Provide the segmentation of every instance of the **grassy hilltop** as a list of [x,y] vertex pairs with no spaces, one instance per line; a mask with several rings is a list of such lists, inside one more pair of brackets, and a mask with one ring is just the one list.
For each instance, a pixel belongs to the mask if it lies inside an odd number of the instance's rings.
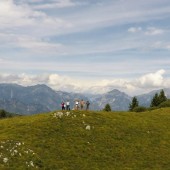
[[50,113],[4,119],[0,119],[0,169],[14,170],[35,169],[58,170],[170,170],[170,109],[165,108],[143,113],[117,112],[95,112],[91,111],[87,112],[83,111],[71,111],[63,114],[59,111]]

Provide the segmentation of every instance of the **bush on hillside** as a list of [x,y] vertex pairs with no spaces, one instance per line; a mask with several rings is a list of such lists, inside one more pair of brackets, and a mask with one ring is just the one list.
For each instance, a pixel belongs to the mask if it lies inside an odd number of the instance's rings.
[[163,102],[159,105],[160,108],[165,107],[170,107],[170,99],[167,100]]
[[12,113],[10,113],[4,110],[5,109],[0,109],[0,118],[5,118],[17,116],[21,116],[20,115]]
[[160,108],[157,107],[150,107],[146,109],[149,111],[155,110]]
[[0,118],[5,118],[7,116],[7,112],[6,111],[2,109],[1,111],[0,109]]
[[136,107],[132,110],[135,112],[144,112],[148,109],[147,108],[142,106],[137,106],[139,107]]

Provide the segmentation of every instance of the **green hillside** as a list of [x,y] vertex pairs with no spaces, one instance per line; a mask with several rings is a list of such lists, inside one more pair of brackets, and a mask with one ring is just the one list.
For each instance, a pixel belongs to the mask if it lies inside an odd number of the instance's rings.
[[118,112],[99,112],[71,111],[63,114],[59,111],[50,113],[4,119],[0,120],[0,169],[16,170],[33,169],[60,170],[170,170],[170,109],[166,108],[142,113]]

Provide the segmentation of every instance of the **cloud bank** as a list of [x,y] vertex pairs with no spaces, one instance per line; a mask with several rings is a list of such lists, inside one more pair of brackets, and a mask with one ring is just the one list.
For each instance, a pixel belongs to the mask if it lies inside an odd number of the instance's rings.
[[105,79],[98,81],[90,81],[78,79],[74,79],[70,77],[56,74],[51,74],[35,75],[33,76],[25,74],[16,75],[10,74],[0,74],[0,83],[14,83],[19,84],[25,86],[29,86],[39,84],[45,84],[52,88],[56,90],[71,92],[92,93],[104,93],[110,91],[114,89],[118,89],[132,95],[138,94],[149,91],[152,89],[156,89],[165,88],[170,86],[170,79],[163,77],[166,72],[166,71],[162,69],[160,70],[159,70],[154,73],[149,73],[142,76],[136,79],[132,80],[123,79],[103,80]]

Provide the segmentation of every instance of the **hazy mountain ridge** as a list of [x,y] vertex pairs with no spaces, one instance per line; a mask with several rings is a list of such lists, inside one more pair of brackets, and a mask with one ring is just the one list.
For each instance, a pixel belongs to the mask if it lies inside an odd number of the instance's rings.
[[131,102],[131,97],[126,94],[125,93],[120,91],[116,89],[113,90],[107,93],[101,95],[95,99],[93,101],[97,103],[97,104],[101,109],[104,108],[107,103],[109,103],[113,111],[114,110],[128,110],[129,103]]
[[[0,108],[5,110],[9,112],[21,114],[32,114],[44,112],[47,112],[61,109],[60,105],[62,101],[66,101],[69,100],[71,105],[71,109],[72,109],[74,105],[74,101],[77,99],[81,100],[82,99],[85,101],[89,100],[91,104],[90,105],[90,109],[93,110],[102,110],[108,102],[113,110],[117,111],[124,110],[128,110],[132,97],[123,92],[120,91],[116,89],[113,90],[104,94],[94,94],[96,95],[91,94],[71,93],[60,91],[56,91],[45,85],[39,85],[24,87],[20,85],[14,84],[0,84]],[[136,96],[139,102],[139,105],[145,106],[149,106],[152,98],[156,92],[158,92],[161,90],[155,90],[155,91],[137,96]],[[170,89],[164,89],[165,93],[166,94],[169,99],[170,97]]]

